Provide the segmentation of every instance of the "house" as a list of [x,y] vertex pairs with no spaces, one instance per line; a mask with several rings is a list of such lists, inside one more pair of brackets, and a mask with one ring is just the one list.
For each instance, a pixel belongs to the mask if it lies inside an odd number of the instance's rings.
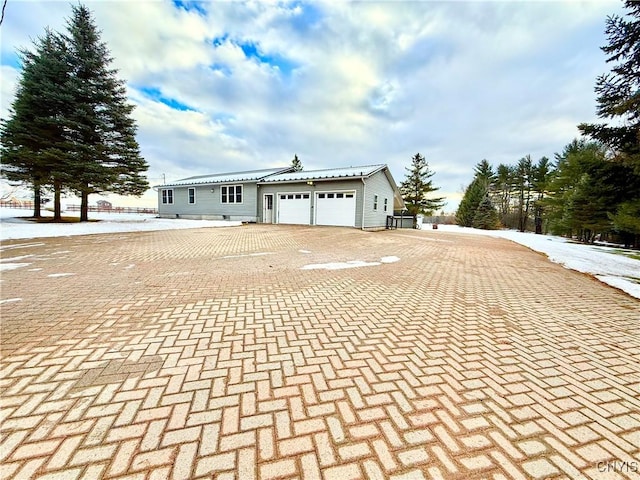
[[295,172],[289,167],[191,177],[165,185],[156,186],[158,193],[158,214],[162,218],[225,219],[247,222],[309,225],[349,226],[365,229],[385,227],[387,219],[393,212],[404,208],[402,197],[387,165],[364,166]]

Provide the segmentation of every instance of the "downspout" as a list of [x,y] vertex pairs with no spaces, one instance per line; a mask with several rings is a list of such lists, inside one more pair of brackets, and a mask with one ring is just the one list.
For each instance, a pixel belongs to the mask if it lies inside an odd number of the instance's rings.
[[366,195],[366,183],[364,177],[360,177],[363,184],[363,194],[362,209],[361,226],[361,230],[365,230],[365,215]]

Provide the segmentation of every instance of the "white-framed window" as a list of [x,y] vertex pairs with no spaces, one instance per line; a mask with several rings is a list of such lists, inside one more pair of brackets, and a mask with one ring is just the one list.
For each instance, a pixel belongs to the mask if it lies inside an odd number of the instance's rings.
[[196,202],[196,189],[193,187],[189,187],[188,190],[188,203],[191,204],[195,204]]
[[387,212],[388,210],[388,199],[386,198],[384,198],[384,211]]
[[377,210],[378,206],[378,195],[374,195],[373,210]]
[[232,203],[242,203],[242,185],[222,185],[221,188],[221,203],[225,204]]
[[173,204],[173,189],[162,189],[162,204]]

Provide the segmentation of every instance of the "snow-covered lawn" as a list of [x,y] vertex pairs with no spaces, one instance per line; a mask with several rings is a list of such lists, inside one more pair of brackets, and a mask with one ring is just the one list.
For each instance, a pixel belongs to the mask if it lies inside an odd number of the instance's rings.
[[[551,261],[561,264],[568,268],[593,275],[603,282],[618,288],[640,299],[640,261],[623,254],[636,255],[640,252],[625,251],[620,248],[577,244],[560,237],[502,230],[498,231],[487,231],[448,225],[439,225],[437,230],[433,230],[431,224],[425,224],[422,231],[487,235],[496,237],[505,238],[547,255]],[[90,219],[101,220],[97,222],[57,224],[38,224],[19,218],[29,216],[31,211],[6,208],[0,208],[0,240],[18,239],[123,232],[230,226],[238,226],[239,222],[174,219],[158,219],[154,215],[142,214],[90,213]],[[339,268],[334,265],[314,265],[307,268]],[[382,258],[381,262],[390,261]],[[77,216],[78,212],[72,214]]]
[[[31,210],[0,208],[0,240],[48,237],[140,231],[146,231],[193,228],[239,226],[242,222],[177,219],[161,219],[152,214],[135,214],[123,213],[89,212],[89,220],[99,220],[98,222],[58,223],[39,224],[19,217],[28,217],[32,214]],[[79,212],[63,213],[63,216],[75,217],[79,218]],[[53,215],[49,211],[44,211],[42,216]]]

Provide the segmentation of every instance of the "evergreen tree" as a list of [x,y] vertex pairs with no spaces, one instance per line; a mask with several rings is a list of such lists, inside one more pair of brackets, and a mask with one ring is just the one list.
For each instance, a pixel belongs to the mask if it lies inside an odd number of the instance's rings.
[[293,167],[295,172],[298,172],[303,171],[303,166],[297,155],[298,154],[295,154],[293,160],[292,158],[291,167]]
[[624,3],[627,13],[624,17],[616,15],[608,17],[606,31],[608,45],[601,48],[607,56],[607,63],[613,63],[610,73],[599,76],[596,81],[597,107],[598,116],[608,122],[597,124],[582,124],[578,127],[583,133],[605,145],[613,154],[610,162],[622,164],[624,168],[610,168],[611,171],[617,171],[622,177],[609,177],[608,190],[617,188],[625,194],[616,205],[610,205],[609,218],[615,229],[627,243],[637,244],[639,240],[635,222],[626,220],[636,211],[636,206],[640,201],[640,2],[627,0]]
[[10,110],[8,119],[3,119],[0,133],[2,158],[2,175],[9,180],[31,184],[34,191],[34,217],[40,217],[41,191],[48,185],[53,186],[55,195],[54,208],[54,220],[61,220],[60,196],[63,184],[69,177],[69,164],[67,154],[68,145],[64,133],[64,127],[60,120],[67,113],[70,99],[64,87],[68,77],[69,71],[66,59],[66,47],[61,38],[50,30],[46,30],[45,35],[35,41],[35,48],[33,52],[26,50],[20,52],[22,63],[22,72],[16,94]]
[[529,154],[519,160],[515,168],[515,173],[514,177],[515,181],[514,185],[518,195],[518,229],[523,233],[526,229],[531,205],[533,184],[533,163]]
[[543,202],[544,197],[547,192],[548,185],[552,176],[552,167],[550,161],[547,157],[542,157],[533,168],[533,179],[532,186],[535,194],[535,198],[533,203],[535,232],[537,234],[542,234],[542,229],[544,205]]
[[477,210],[481,202],[488,195],[487,185],[485,179],[476,177],[466,189],[462,199],[456,212],[456,221],[458,225],[466,227],[471,227]]
[[[625,202],[634,186],[634,175],[631,167],[618,162],[614,162],[607,158],[606,147],[600,143],[575,140],[566,147],[561,155],[557,155],[558,161],[555,174],[549,184],[550,196],[543,201],[550,220],[553,232],[575,237],[583,242],[591,242],[599,235],[605,235],[615,229],[614,220],[620,208]],[[626,216],[629,211],[626,206],[619,217],[619,229],[627,225]]]
[[615,62],[610,73],[599,76],[596,81],[597,100],[598,104],[597,113],[600,118],[618,121],[617,125],[601,124],[582,124],[578,127],[583,133],[604,144],[617,153],[619,160],[634,167],[638,175],[640,175],[640,2],[625,0],[625,7],[628,11],[627,18],[616,15],[607,18],[606,32],[609,44],[601,48],[608,55],[607,62]]
[[128,104],[124,82],[117,78],[117,71],[109,67],[112,61],[107,46],[100,39],[100,34],[88,9],[84,5],[72,6],[73,14],[67,25],[68,34],[65,38],[69,48],[69,62],[71,74],[66,88],[72,96],[72,108],[66,119],[67,130],[71,145],[72,171],[76,180],[69,186],[81,196],[81,221],[88,221],[88,197],[90,193],[112,192],[124,195],[140,195],[148,189],[148,183],[143,174],[148,168],[146,161],[141,157],[138,143],[135,138],[136,126],[131,116],[134,107]]
[[458,224],[462,226],[471,227],[477,210],[480,204],[489,193],[495,180],[495,174],[492,167],[485,158],[474,167],[474,178],[470,185],[466,188],[465,192],[456,213],[456,220]]
[[407,172],[405,180],[400,184],[400,191],[402,195],[409,214],[414,216],[414,229],[417,223],[416,215],[421,214],[429,215],[444,205],[444,197],[432,198],[427,197],[433,192],[439,190],[439,187],[434,187],[431,178],[436,173],[431,171],[425,158],[420,153],[416,153],[412,158],[411,167],[406,167]]
[[614,230],[620,235],[625,247],[630,248],[640,248],[640,200],[625,201],[619,205],[615,214],[608,214]]
[[483,183],[486,190],[489,191],[491,190],[495,182],[496,178],[493,168],[485,158],[474,167],[475,177],[479,179]]
[[511,195],[513,191],[515,180],[515,173],[513,167],[505,164],[500,164],[497,169],[495,181],[495,202],[498,206],[499,219],[502,224],[510,228],[514,227],[509,220],[511,209]]
[[486,195],[478,207],[474,215],[472,226],[479,229],[492,230],[499,228],[499,223],[498,214],[488,195]]
[[142,157],[135,139],[136,126],[131,116],[133,106],[127,103],[124,83],[116,77],[117,72],[109,67],[111,60],[106,45],[100,41],[99,34],[87,7],[80,5],[73,7],[73,17],[68,22],[68,36],[61,36],[49,31],[35,43],[35,52],[22,52],[23,70],[9,119],[2,121],[2,175],[11,180],[28,182],[34,187],[34,215],[39,216],[40,192],[43,187],[52,186],[55,194],[54,219],[61,220],[60,195],[63,189],[75,192],[82,197],[81,221],[88,220],[88,194],[100,192],[111,192],[127,195],[139,195],[148,189],[148,183],[143,174],[149,167]]

